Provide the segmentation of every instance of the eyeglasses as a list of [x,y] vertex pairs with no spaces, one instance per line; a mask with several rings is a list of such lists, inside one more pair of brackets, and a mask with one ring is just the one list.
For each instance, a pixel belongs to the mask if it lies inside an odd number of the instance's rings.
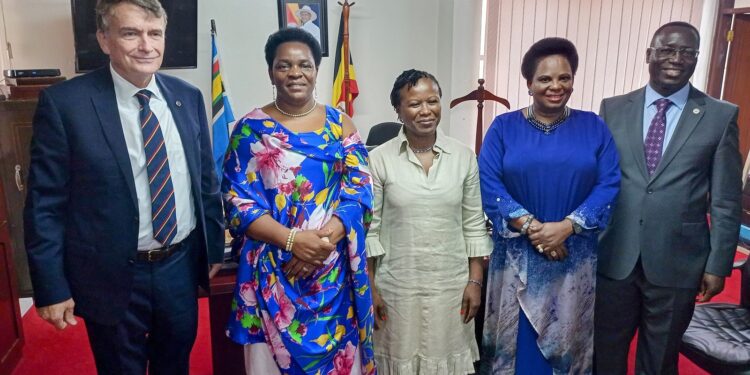
[[698,58],[699,51],[691,48],[684,48],[662,47],[651,47],[650,49],[655,52],[656,57],[659,59],[666,59],[675,57],[679,54],[686,59],[692,60]]

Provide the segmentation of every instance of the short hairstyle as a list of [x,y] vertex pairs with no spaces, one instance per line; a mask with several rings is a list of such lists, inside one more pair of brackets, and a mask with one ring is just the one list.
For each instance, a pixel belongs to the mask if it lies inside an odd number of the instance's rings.
[[397,109],[400,103],[401,98],[400,91],[404,86],[410,88],[416,85],[420,79],[426,78],[432,80],[437,85],[439,96],[442,97],[442,90],[438,81],[433,75],[427,72],[413,69],[409,69],[404,71],[397,77],[390,94],[390,100],[394,109]]
[[316,68],[319,67],[322,57],[322,53],[320,45],[316,38],[312,34],[302,29],[293,27],[289,27],[278,30],[269,36],[265,45],[265,57],[269,70],[270,70],[277,53],[277,49],[281,44],[289,42],[299,42],[307,45],[312,53]]
[[681,27],[686,28],[693,32],[699,45],[700,45],[700,33],[698,29],[690,23],[679,21],[672,21],[674,22],[669,22],[659,27],[654,33],[650,45],[653,46],[657,36],[665,29],[671,27]]
[[156,18],[163,18],[166,26],[167,20],[167,16],[165,11],[161,4],[158,0],[98,0],[95,8],[97,31],[106,32],[109,26],[109,19],[112,15],[113,8],[121,3],[128,3],[144,9]]
[[533,44],[524,55],[522,60],[521,71],[523,77],[528,81],[532,80],[539,63],[543,58],[554,55],[561,55],[565,57],[570,65],[573,75],[575,75],[578,67],[578,56],[576,48],[572,42],[564,38],[554,37],[542,39]]

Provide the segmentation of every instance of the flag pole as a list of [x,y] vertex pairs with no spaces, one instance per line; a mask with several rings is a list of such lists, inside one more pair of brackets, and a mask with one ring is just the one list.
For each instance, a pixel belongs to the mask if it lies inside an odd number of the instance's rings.
[[343,7],[343,42],[342,44],[343,50],[344,76],[343,81],[343,89],[345,108],[346,114],[352,113],[351,110],[350,84],[349,69],[350,65],[349,42],[349,19],[350,7],[354,5],[356,2],[349,3],[348,0],[344,0],[344,2],[339,2],[337,3]]
[[226,150],[229,144],[229,127],[235,120],[226,92],[220,68],[218,49],[216,42],[217,34],[215,21],[211,18],[210,22],[211,30],[211,103],[212,149],[216,172],[219,183],[223,174],[223,162]]

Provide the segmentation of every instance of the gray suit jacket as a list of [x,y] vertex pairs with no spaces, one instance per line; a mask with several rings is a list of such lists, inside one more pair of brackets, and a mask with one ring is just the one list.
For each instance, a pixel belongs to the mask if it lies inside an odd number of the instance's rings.
[[[621,187],[611,223],[600,236],[598,273],[619,280],[626,278],[632,271],[639,257],[647,280],[657,286],[691,288],[697,287],[704,272],[722,276],[729,275],[738,239],[741,209],[741,176],[742,164],[738,146],[737,106],[713,99],[691,86],[688,99],[675,131],[654,174],[649,178],[646,169],[643,141],[643,111],[645,96],[645,87],[624,95],[606,99],[601,102],[600,114],[611,130],[619,152],[622,174]],[[711,231],[706,219],[706,212],[711,214]]]

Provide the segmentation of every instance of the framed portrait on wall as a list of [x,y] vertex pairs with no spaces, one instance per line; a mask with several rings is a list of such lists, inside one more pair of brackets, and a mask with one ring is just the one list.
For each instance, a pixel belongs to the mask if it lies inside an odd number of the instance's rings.
[[326,0],[278,0],[279,28],[294,27],[298,27],[310,33],[317,39],[320,44],[323,56],[328,56],[328,36],[327,13]]

